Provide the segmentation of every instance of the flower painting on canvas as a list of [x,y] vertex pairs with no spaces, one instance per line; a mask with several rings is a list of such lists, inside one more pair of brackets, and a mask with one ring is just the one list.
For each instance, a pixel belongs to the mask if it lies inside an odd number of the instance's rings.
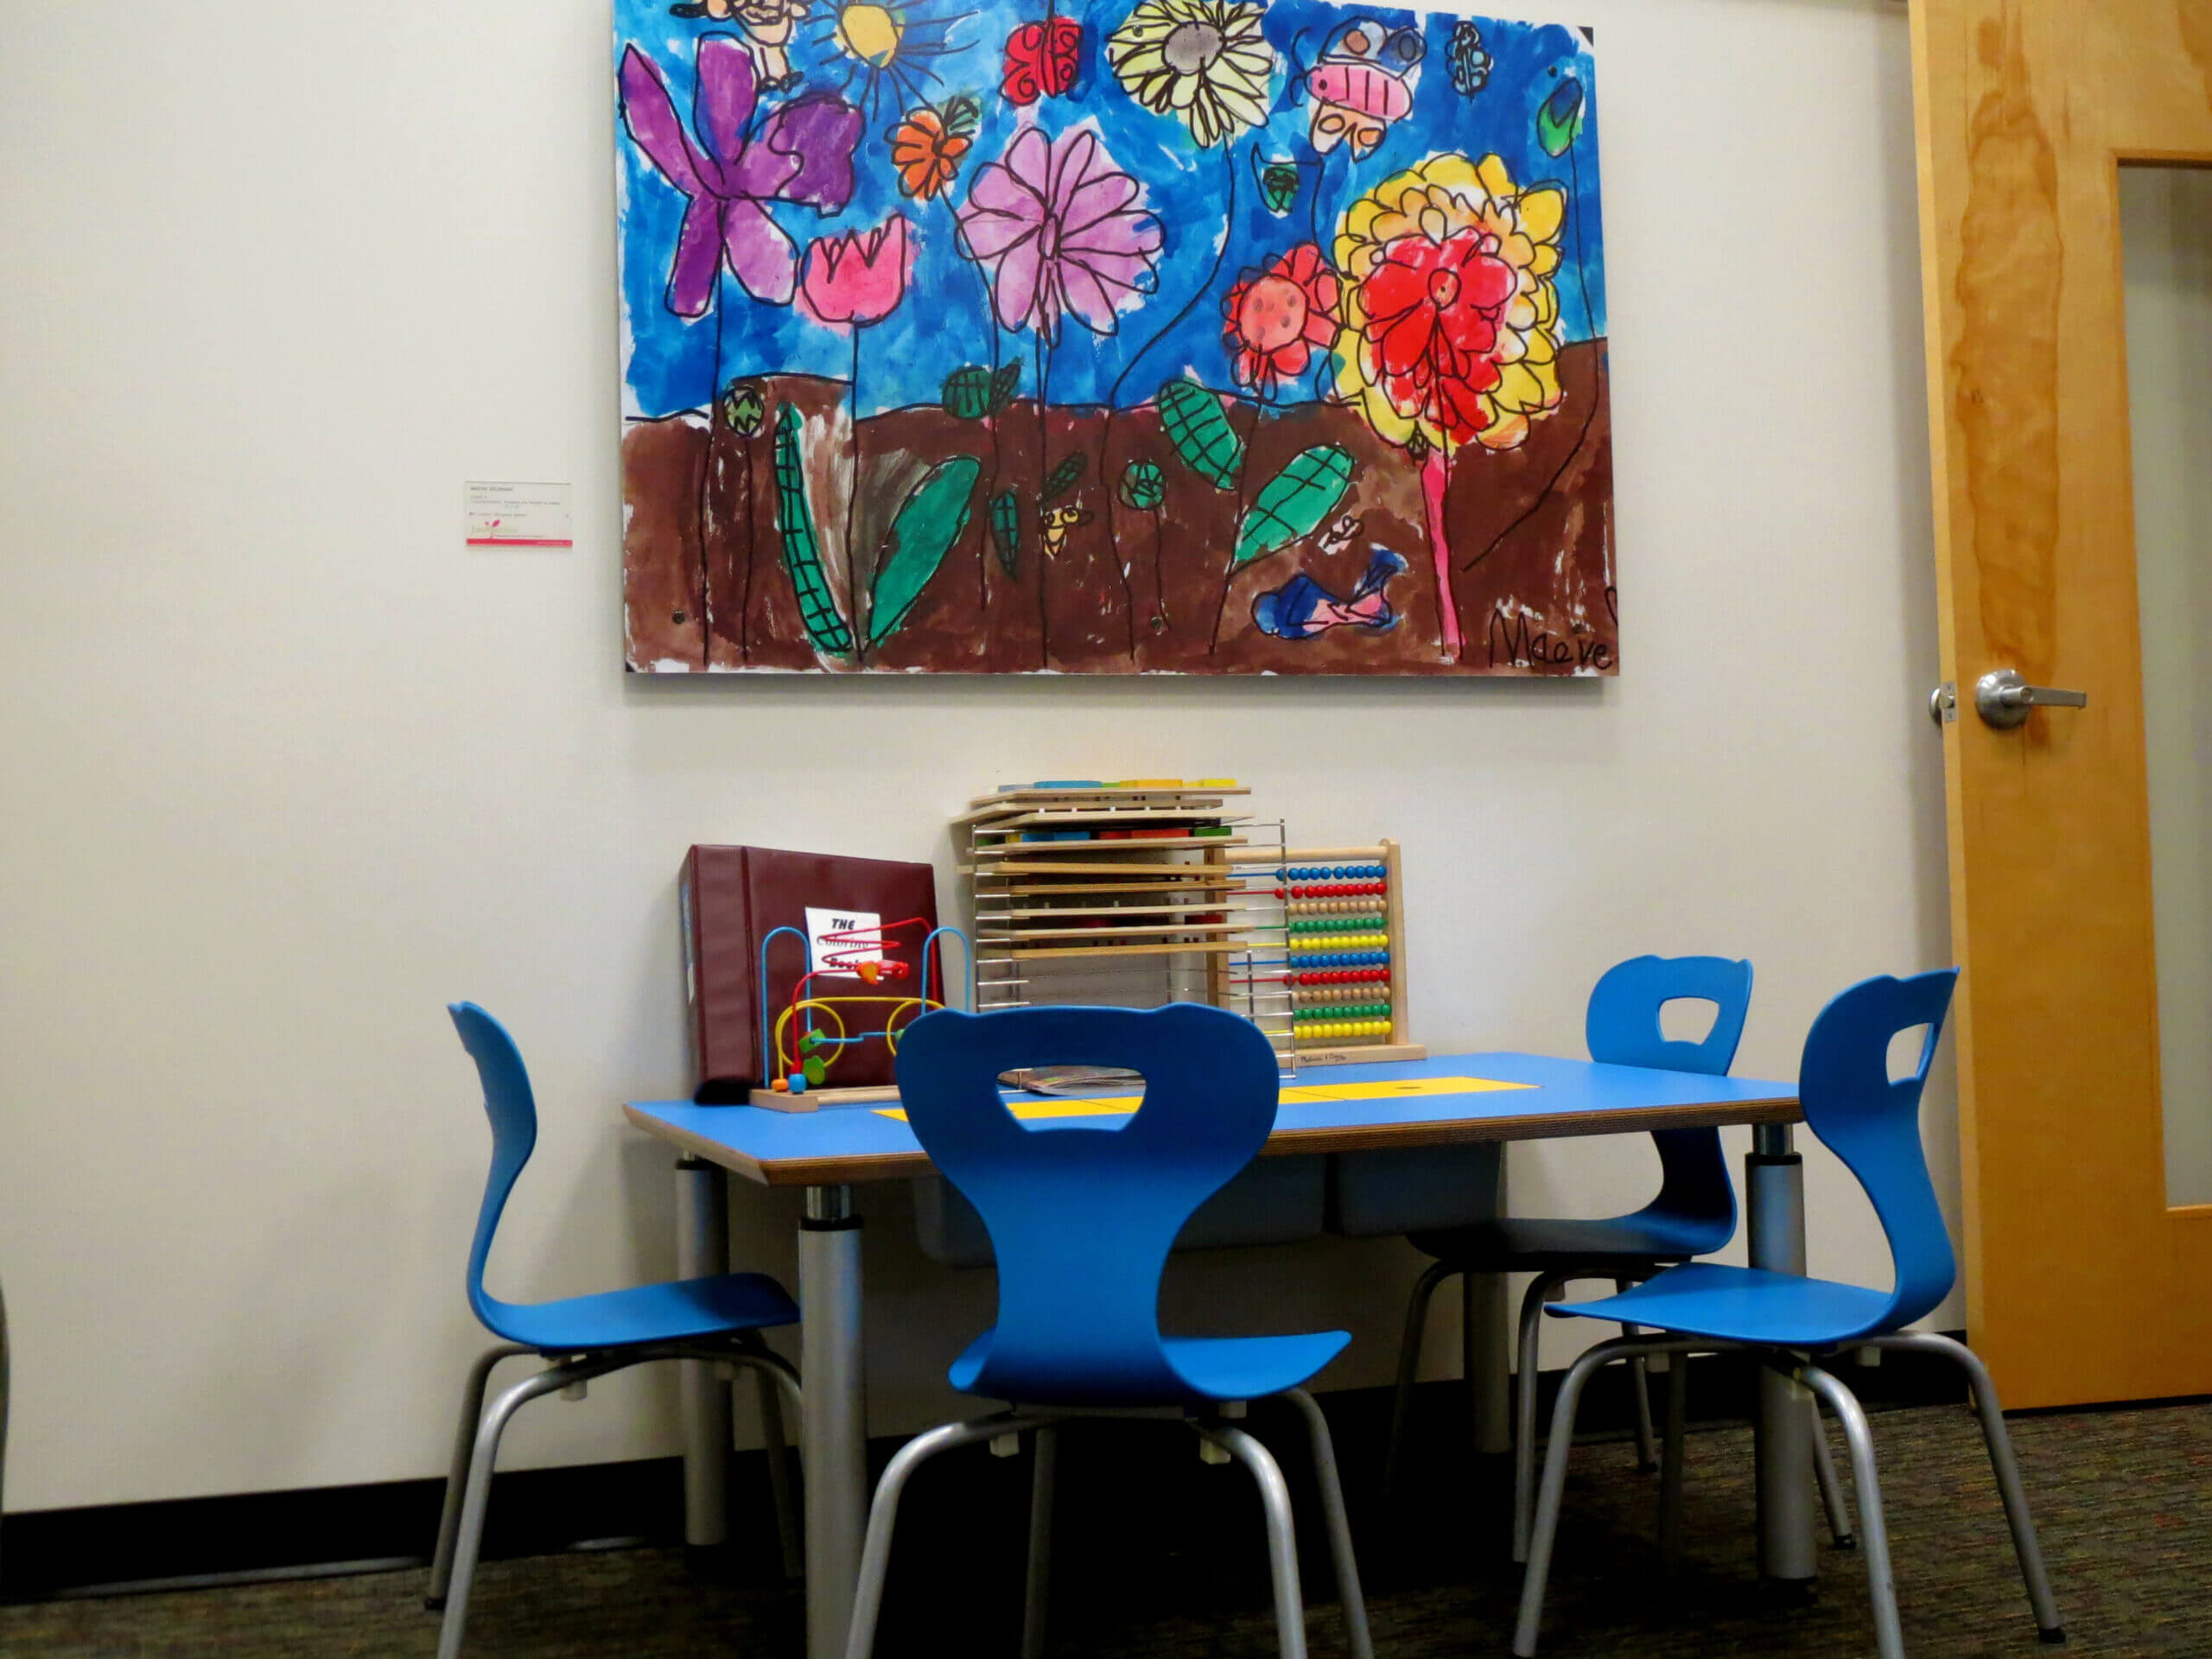
[[616,0],[613,54],[620,273],[626,660],[633,671],[1607,675],[1619,667],[1596,81],[1589,32],[1569,27],[1291,0]]

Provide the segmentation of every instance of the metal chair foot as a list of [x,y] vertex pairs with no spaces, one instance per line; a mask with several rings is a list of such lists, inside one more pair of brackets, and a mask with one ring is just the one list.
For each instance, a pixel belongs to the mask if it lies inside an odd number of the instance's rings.
[[448,1598],[442,1596],[425,1596],[423,1602],[425,1611],[435,1613],[442,1612],[446,1606]]
[[2063,1644],[2068,1639],[2063,1626],[2038,1630],[2038,1641],[2046,1645]]

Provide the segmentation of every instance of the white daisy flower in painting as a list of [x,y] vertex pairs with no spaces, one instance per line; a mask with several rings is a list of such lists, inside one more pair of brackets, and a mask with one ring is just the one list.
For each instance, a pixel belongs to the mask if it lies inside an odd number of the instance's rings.
[[1262,6],[1249,0],[1143,0],[1105,42],[1108,61],[1123,88],[1147,109],[1178,117],[1200,147],[1211,147],[1266,123],[1275,58],[1262,35]]

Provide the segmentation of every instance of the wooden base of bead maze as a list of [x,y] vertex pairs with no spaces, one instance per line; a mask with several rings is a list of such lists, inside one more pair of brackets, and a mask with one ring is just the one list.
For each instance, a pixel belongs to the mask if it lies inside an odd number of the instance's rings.
[[893,1085],[810,1088],[802,1094],[775,1090],[770,1087],[756,1087],[750,1091],[749,1104],[785,1112],[807,1113],[825,1108],[846,1106],[896,1104],[899,1099],[899,1090]]

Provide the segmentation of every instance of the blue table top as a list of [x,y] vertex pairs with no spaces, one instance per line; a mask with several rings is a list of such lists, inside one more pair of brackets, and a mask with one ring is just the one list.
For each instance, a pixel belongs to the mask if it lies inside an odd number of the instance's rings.
[[[1796,1122],[1801,1116],[1795,1084],[1670,1071],[1510,1052],[1492,1052],[1370,1064],[1304,1068],[1287,1089],[1265,1155],[1313,1154],[1637,1131],[1713,1124]],[[842,1185],[925,1173],[931,1166],[908,1125],[880,1107],[847,1103],[802,1113],[745,1105],[700,1106],[683,1100],[629,1103],[625,1116],[639,1128],[688,1152],[768,1185]],[[1065,1111],[1074,1101],[1052,1099],[1054,1125],[1107,1124],[1127,1114],[1124,1106],[1108,1117]],[[1361,1098],[1300,1099],[1300,1095],[1370,1085]],[[1041,1097],[1009,1092],[1014,1109],[1048,1103]],[[1371,1086],[1395,1084],[1421,1093],[1376,1093]],[[1454,1088],[1452,1078],[1480,1079],[1488,1088]],[[1127,1097],[1127,1089],[1100,1092]]]

